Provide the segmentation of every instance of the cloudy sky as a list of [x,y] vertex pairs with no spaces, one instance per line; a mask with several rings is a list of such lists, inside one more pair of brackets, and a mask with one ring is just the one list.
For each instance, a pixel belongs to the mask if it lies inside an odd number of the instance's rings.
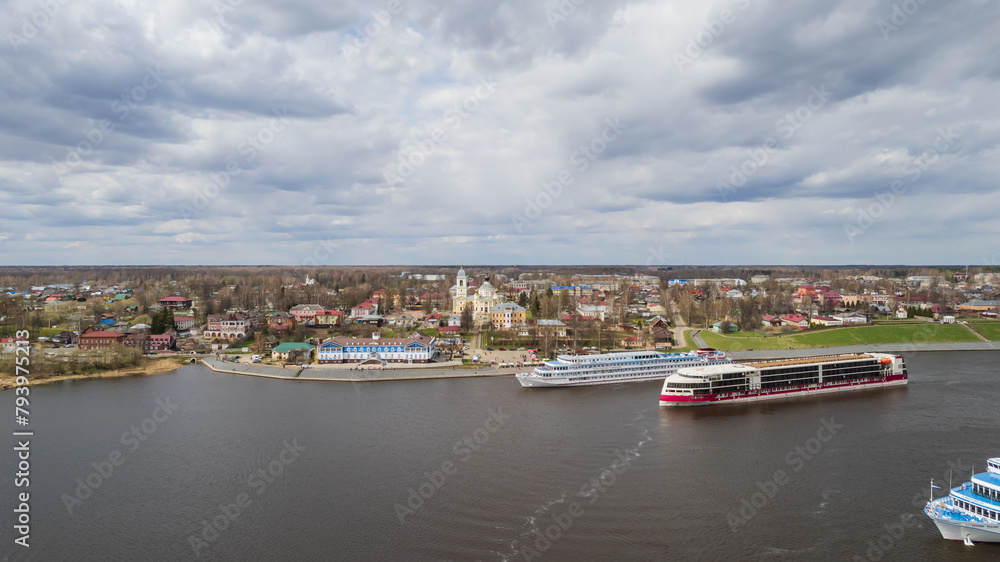
[[747,264],[982,264],[1000,261],[1000,5],[995,2],[863,1],[781,2],[738,0],[718,2],[486,1],[165,0],[131,1],[14,0],[0,13],[0,100],[0,263],[5,264]]

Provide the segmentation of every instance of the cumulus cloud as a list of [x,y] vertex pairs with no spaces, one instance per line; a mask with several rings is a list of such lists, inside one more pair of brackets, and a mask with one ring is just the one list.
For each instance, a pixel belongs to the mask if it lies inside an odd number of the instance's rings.
[[843,0],[809,4],[730,0],[707,4],[674,1],[562,2],[392,0],[270,3],[251,0],[49,3],[15,0],[0,17],[3,34],[0,130],[0,261],[13,264],[142,263],[414,264],[425,263],[951,263],[973,262],[1000,243],[998,171],[997,47],[997,4]]

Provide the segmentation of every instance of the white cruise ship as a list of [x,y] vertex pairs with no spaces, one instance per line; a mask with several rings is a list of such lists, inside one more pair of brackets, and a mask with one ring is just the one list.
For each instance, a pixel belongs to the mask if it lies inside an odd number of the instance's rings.
[[523,387],[548,387],[579,386],[653,380],[661,380],[684,367],[703,366],[730,363],[731,359],[727,354],[711,349],[701,349],[695,352],[677,353],[665,353],[653,351],[640,351],[585,355],[561,355],[528,373],[517,374],[516,377]]
[[947,496],[933,499],[933,490],[938,487],[931,482],[931,499],[925,507],[925,512],[935,523],[944,538],[950,540],[960,540],[970,545],[975,542],[1000,542],[1000,457],[987,459],[987,472],[973,475],[972,480],[952,489]]

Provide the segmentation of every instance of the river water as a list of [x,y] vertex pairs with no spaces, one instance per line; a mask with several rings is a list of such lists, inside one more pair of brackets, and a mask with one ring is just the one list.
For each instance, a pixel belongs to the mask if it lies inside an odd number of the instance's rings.
[[[32,389],[31,491],[31,549],[13,546],[13,479],[3,478],[4,554],[10,560],[696,560],[999,560],[1000,545],[967,546],[943,540],[922,511],[932,477],[945,488],[952,469],[955,485],[967,480],[973,465],[983,472],[986,457],[1000,456],[1000,354],[992,352],[908,353],[910,384],[903,388],[777,402],[690,409],[659,408],[657,383],[528,391],[510,377],[359,384],[272,380],[217,373],[192,365],[170,374],[139,378],[65,382]],[[12,437],[1,462],[6,475],[16,472]],[[0,395],[2,419],[13,418],[13,392]]]

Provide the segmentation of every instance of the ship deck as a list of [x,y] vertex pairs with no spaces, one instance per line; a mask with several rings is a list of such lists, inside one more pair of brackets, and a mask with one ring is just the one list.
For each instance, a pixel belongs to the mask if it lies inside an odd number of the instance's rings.
[[951,521],[973,523],[989,523],[993,522],[989,518],[981,516],[975,516],[959,510],[953,505],[952,497],[948,496],[935,499],[929,506],[929,513],[940,518]]
[[804,358],[782,359],[772,359],[745,361],[741,361],[739,364],[753,367],[758,369],[765,368],[798,365],[804,364],[827,363],[840,361],[875,358],[871,354],[865,353],[857,353],[855,354],[844,354],[825,356]]

